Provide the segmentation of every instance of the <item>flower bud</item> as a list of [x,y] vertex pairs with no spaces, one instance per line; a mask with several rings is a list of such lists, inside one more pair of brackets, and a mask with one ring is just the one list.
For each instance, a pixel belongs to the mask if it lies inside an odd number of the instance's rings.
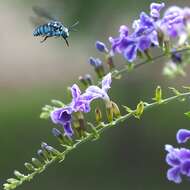
[[14,174],[18,179],[21,179],[25,177],[23,174],[16,170],[15,169]]
[[176,51],[174,50],[171,55],[171,59],[174,63],[178,64],[182,63],[182,54],[178,52],[174,52]]
[[117,118],[121,116],[121,115],[118,105],[114,102],[112,100],[111,104],[112,102],[112,107],[114,116]]
[[108,53],[108,49],[104,43],[99,41],[98,42],[97,40],[95,45],[97,50],[104,53]]
[[102,114],[100,109],[98,108],[96,108],[95,111],[95,118],[97,123],[100,123],[102,119]]
[[151,50],[147,49],[145,50],[144,51],[144,52],[148,60],[152,60],[152,55],[151,57],[150,51]]
[[53,134],[58,140],[61,144],[64,144],[64,137],[62,133],[60,132],[61,131],[56,128],[53,128],[52,131]]
[[112,103],[110,101],[106,103],[106,113],[108,121],[111,122],[113,121],[113,110]]
[[113,60],[113,58],[109,53],[106,57],[106,62],[108,65],[110,70],[114,69],[115,67]]
[[90,57],[89,62],[94,68],[96,73],[97,73],[98,77],[101,78],[103,77],[105,73],[104,68],[102,62],[99,58],[96,59],[92,57]]
[[47,145],[49,146],[46,146],[47,153],[48,151],[51,155],[56,156],[60,155],[60,152],[51,146]]
[[88,86],[88,84],[85,78],[81,76],[78,77],[80,78],[78,78],[81,83],[86,87]]
[[32,158],[32,163],[38,168],[42,166],[42,163],[36,158]]
[[27,162],[23,165],[30,171],[35,171],[35,170],[34,166],[30,163],[27,163]]
[[42,149],[44,150],[40,149],[37,151],[38,156],[43,160],[49,160],[50,158],[50,156],[49,154],[46,150]]
[[162,90],[160,86],[157,86],[156,90],[155,91],[155,98],[152,99],[156,101],[159,103],[163,102],[162,101]]
[[140,118],[141,114],[142,115],[144,111],[144,102],[141,101],[137,106],[136,110],[135,115],[136,118]]
[[84,77],[87,82],[88,86],[92,85],[93,83],[92,78],[90,74],[86,74],[85,77]]

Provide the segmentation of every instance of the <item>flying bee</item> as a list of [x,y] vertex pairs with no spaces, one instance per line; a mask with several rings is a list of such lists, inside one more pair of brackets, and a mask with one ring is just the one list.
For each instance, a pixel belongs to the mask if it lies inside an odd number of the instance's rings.
[[44,18],[46,19],[46,23],[44,24],[37,24],[36,28],[34,29],[33,34],[35,36],[41,36],[45,38],[40,42],[43,42],[47,40],[48,38],[53,37],[62,37],[65,41],[68,47],[69,45],[69,43],[67,39],[68,38],[71,31],[77,31],[73,28],[80,23],[79,22],[79,21],[76,22],[72,25],[68,27],[67,27],[61,22],[57,19],[53,17],[45,10],[39,7],[33,7],[33,9],[34,13],[39,17],[31,17],[31,21],[34,23],[37,23],[35,22],[41,19],[39,18]]

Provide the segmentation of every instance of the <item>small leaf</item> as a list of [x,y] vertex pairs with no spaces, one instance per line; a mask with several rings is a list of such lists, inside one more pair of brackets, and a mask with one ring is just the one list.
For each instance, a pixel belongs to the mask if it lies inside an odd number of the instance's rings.
[[188,86],[183,86],[183,88],[189,90],[190,92],[190,87]]
[[51,99],[51,103],[58,107],[64,107],[66,105],[64,103],[58,100],[53,99],[52,101]]
[[100,136],[94,125],[91,123],[89,122],[87,123],[88,125],[91,129],[94,135],[95,139],[94,140],[100,139],[99,138]]
[[42,112],[40,115],[40,118],[43,119],[48,119],[50,117],[50,113],[46,112]]
[[183,114],[187,115],[186,116],[190,118],[190,111],[187,112]]
[[181,95],[181,93],[176,89],[172,87],[169,87],[169,89],[171,89],[173,93],[177,96]]
[[124,109],[129,113],[131,113],[135,111],[133,110],[127,106],[123,106]]

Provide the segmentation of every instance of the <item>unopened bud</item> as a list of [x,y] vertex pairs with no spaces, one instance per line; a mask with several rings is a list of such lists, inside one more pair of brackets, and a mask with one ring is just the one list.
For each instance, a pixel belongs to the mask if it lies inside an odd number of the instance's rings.
[[106,113],[108,121],[111,122],[113,121],[113,112],[112,103],[111,102],[107,102],[106,105]]
[[144,111],[144,102],[141,101],[137,106],[135,114],[135,117],[140,118],[141,114],[142,115]]
[[18,179],[20,179],[24,178],[24,175],[18,171],[16,170],[15,169],[14,174]]
[[84,77],[88,85],[92,85],[93,83],[92,78],[90,74],[86,74],[85,77]]
[[98,58],[96,59],[92,57],[90,57],[89,62],[94,68],[96,73],[97,73],[98,77],[101,78],[103,77],[105,73],[102,61]]
[[46,150],[51,154],[54,156],[58,156],[60,153],[60,152],[51,146],[47,145],[49,146],[46,146]]
[[170,44],[169,40],[165,40],[164,43],[164,50],[167,55],[170,51]]
[[160,86],[157,86],[156,90],[155,91],[155,98],[152,99],[156,101],[159,103],[163,102],[162,101],[162,90]]
[[152,55],[151,57],[150,51],[151,50],[147,49],[145,50],[144,51],[144,52],[148,60],[152,60]]
[[35,170],[34,166],[30,163],[25,163],[24,166],[30,171],[35,171]]
[[88,84],[84,77],[80,76],[78,77],[80,78],[78,78],[81,83],[86,87],[88,86]]
[[32,162],[35,166],[39,168],[40,166],[41,168],[42,164],[37,158],[32,158]]
[[174,63],[178,64],[182,63],[182,54],[178,52],[174,52],[176,51],[174,50],[171,55],[171,58]]
[[58,128],[53,128],[52,131],[53,134],[58,140],[61,144],[64,144],[64,139],[63,135],[60,130],[56,129]]
[[108,49],[104,43],[99,41],[98,42],[97,40],[95,45],[97,50],[101,52],[106,53],[108,52]]
[[113,58],[109,53],[106,57],[106,62],[108,65],[110,70],[114,69],[115,67],[113,60]]
[[100,108],[96,108],[95,111],[95,118],[97,123],[100,123],[102,119],[102,114]]
[[116,118],[120,117],[121,115],[118,105],[114,102],[112,100],[111,104],[112,102],[113,113]]
[[49,158],[49,156],[47,152],[41,149],[40,148],[37,152],[38,156],[43,160],[48,160]]

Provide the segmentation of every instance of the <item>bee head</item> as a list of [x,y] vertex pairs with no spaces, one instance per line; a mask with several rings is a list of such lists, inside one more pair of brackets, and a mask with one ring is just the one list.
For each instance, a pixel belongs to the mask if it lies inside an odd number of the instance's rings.
[[69,29],[65,27],[63,27],[62,30],[62,36],[66,38],[70,37],[69,36]]

